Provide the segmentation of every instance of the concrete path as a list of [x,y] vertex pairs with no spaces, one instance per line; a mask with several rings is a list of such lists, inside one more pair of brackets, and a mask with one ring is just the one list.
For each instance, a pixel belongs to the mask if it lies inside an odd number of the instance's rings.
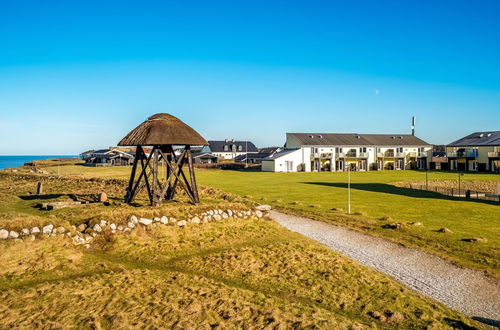
[[500,322],[500,282],[486,276],[481,272],[458,267],[441,258],[416,249],[407,248],[395,243],[338,226],[302,217],[290,215],[272,210],[270,216],[285,227],[315,240],[340,253],[364,265],[389,275],[410,288],[437,300],[449,307],[485,323],[498,326]]

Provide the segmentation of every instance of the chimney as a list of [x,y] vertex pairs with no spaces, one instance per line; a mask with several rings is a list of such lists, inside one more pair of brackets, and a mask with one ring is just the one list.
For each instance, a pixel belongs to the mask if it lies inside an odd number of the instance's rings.
[[411,125],[412,134],[414,137],[415,133],[416,117],[414,115],[412,118],[412,127]]

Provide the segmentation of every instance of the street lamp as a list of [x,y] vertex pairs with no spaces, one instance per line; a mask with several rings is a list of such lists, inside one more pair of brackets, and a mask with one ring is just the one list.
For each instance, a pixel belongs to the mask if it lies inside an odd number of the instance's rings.
[[350,166],[348,166],[348,214],[352,213],[351,212],[351,208],[350,195]]
[[462,175],[463,177],[464,173],[458,173],[458,195],[460,198],[461,188],[460,190],[461,177]]

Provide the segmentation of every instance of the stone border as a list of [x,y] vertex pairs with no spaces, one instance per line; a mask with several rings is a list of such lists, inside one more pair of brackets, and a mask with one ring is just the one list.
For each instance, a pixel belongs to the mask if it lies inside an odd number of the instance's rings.
[[0,230],[0,240],[8,240],[21,241],[24,239],[35,240],[42,237],[64,237],[71,238],[75,245],[80,245],[84,244],[88,248],[90,242],[99,235],[105,233],[115,234],[121,232],[130,232],[140,226],[146,227],[150,226],[155,227],[159,225],[169,225],[184,228],[190,223],[195,224],[201,224],[231,218],[237,218],[246,219],[267,217],[272,207],[268,205],[258,205],[252,210],[235,210],[229,209],[225,210],[217,209],[212,209],[181,220],[171,217],[164,216],[151,219],[145,218],[138,218],[134,215],[129,218],[126,225],[118,225],[114,223],[109,223],[105,220],[101,220],[97,223],[90,225],[83,223],[76,226],[74,225],[69,229],[62,226],[56,228],[51,223],[42,227],[25,228],[21,229],[20,232],[14,231]]

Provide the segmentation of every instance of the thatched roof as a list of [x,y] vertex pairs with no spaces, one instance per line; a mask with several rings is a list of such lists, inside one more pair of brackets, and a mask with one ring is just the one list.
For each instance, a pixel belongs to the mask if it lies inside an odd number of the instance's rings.
[[159,113],[150,117],[125,136],[118,144],[120,146],[131,146],[140,145],[144,146],[153,145],[208,145],[207,141],[202,136],[189,126],[174,116],[163,113]]

